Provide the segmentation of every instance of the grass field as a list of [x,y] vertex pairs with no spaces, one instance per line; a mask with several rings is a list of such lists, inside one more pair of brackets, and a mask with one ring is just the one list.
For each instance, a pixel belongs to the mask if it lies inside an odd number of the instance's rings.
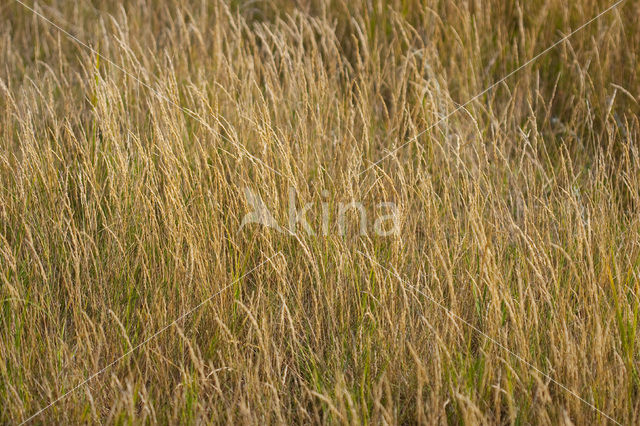
[[[0,424],[310,424],[607,424],[640,422],[640,64],[640,2],[605,0],[441,0],[293,1],[147,0],[125,1],[4,0],[0,5]],[[271,216],[268,224],[247,220],[258,199]]]

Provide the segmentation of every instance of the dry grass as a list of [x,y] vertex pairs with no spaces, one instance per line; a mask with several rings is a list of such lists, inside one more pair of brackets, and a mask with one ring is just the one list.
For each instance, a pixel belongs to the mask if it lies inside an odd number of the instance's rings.
[[[368,170],[370,165],[611,4],[611,0],[545,1],[428,0],[293,2],[141,0],[118,5],[113,2],[38,1],[37,10],[101,52],[97,56],[11,0],[0,8],[0,423],[20,423],[226,285],[229,289],[33,419],[37,423],[506,423],[511,424],[606,423],[606,417],[553,382],[552,378],[619,422],[640,422],[639,332],[640,274],[640,128],[639,3],[629,0],[513,77]],[[296,188],[299,204],[327,202],[332,210],[341,201],[360,200],[372,210],[379,201],[396,202],[400,213],[400,236],[361,236],[354,224],[346,234],[289,235],[254,224],[237,231],[248,208],[242,188],[257,190],[280,221],[286,221],[288,188]],[[487,335],[480,334],[437,306],[430,297]],[[251,272],[252,267],[279,253],[273,260]],[[319,227],[316,212],[308,220]]]

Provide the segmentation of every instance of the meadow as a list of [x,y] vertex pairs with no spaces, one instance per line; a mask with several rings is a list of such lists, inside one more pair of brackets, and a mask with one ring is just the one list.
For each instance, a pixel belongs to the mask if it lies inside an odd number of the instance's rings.
[[[146,0],[124,1],[4,0],[0,5],[0,424],[640,424],[640,64],[640,3],[632,0],[361,0]],[[271,215],[270,224],[243,221],[258,199]],[[391,222],[379,222],[382,203],[394,207]],[[291,193],[295,212],[306,215],[291,222]],[[358,220],[369,214],[364,232]]]

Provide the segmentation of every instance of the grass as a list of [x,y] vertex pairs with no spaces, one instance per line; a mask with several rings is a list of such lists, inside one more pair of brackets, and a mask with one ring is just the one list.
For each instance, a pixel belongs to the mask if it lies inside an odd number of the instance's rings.
[[[460,111],[440,119],[612,4],[606,0],[469,1],[433,0],[266,2],[241,1],[73,2],[40,0],[33,8],[99,52],[81,46],[16,2],[7,1],[0,11],[0,424],[20,423],[59,398],[65,397],[30,421],[37,424],[367,423],[564,424],[637,423],[640,416],[639,334],[640,272],[640,131],[639,4],[628,0]],[[250,209],[244,188],[257,192],[280,224],[287,223],[289,191],[294,187],[298,209],[312,202],[307,218],[316,235],[283,233],[253,223],[238,229]],[[400,233],[382,237],[372,232],[380,201],[396,204]],[[335,224],[341,202],[361,201],[371,219],[366,236],[359,232],[356,212],[350,211],[344,236]],[[159,330],[222,289],[219,295],[138,348]],[[75,391],[66,393],[124,354],[124,358]],[[332,218],[321,233],[323,204]]]

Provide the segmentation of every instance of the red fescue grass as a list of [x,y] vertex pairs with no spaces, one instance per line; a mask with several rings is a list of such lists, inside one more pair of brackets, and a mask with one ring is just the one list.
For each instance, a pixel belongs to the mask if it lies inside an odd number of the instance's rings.
[[[19,423],[60,397],[66,396],[32,420],[36,423],[173,423],[424,423],[585,424],[609,422],[603,413],[628,425],[639,422],[638,334],[640,262],[639,47],[639,4],[629,0],[446,120],[441,118],[609,6],[610,1],[413,1],[318,2],[184,1],[88,2],[38,1],[34,9],[100,52],[98,56],[11,0],[0,9],[0,423]],[[287,221],[288,188],[295,188],[299,204],[356,200],[370,207],[387,200],[398,205],[400,234],[393,236],[360,235],[354,224],[343,237],[336,232],[291,235],[253,224],[237,230],[246,212],[245,186],[259,194],[281,224]],[[230,288],[75,391],[65,393],[230,283]],[[401,150],[391,150],[431,127]],[[318,230],[317,208],[308,218]]]

